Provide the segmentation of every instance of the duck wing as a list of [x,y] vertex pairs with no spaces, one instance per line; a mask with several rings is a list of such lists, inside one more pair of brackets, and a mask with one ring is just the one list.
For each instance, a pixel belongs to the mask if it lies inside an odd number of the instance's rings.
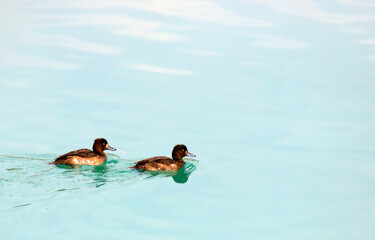
[[132,167],[132,168],[144,170],[174,170],[171,168],[176,167],[176,161],[170,158],[163,156],[157,156],[159,157],[154,157],[146,159],[136,162],[135,166]]
[[175,160],[172,159],[168,157],[162,156],[159,156],[155,157],[149,158],[136,162],[136,166],[139,165],[143,165],[149,163],[159,163],[167,165],[175,163]]
[[88,158],[97,156],[97,154],[91,150],[89,149],[80,149],[78,150],[72,151],[58,157],[55,161],[67,159],[68,157],[75,156],[84,158]]

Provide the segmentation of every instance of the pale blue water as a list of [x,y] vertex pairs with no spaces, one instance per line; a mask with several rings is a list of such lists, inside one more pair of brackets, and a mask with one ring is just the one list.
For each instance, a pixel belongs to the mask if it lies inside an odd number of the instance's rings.
[[[133,1],[12,1],[4,0],[0,5],[0,239],[285,239],[374,240],[375,208],[375,126],[375,3],[371,1],[334,0],[268,1],[249,0],[237,1],[171,1],[163,0]],[[119,151],[109,154],[106,165],[93,167],[85,166],[77,169],[61,168],[47,164],[63,153],[80,148],[90,148],[96,137],[104,137]],[[183,142],[197,158],[187,160],[187,165],[176,174],[140,174],[129,169],[136,160],[159,155],[170,156],[173,145]]]

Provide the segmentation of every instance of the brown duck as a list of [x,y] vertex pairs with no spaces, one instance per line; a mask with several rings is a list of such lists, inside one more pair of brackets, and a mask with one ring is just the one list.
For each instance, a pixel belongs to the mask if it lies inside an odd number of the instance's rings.
[[183,157],[196,157],[196,155],[189,153],[187,148],[184,144],[179,144],[174,147],[172,153],[172,158],[171,158],[164,156],[159,156],[146,159],[136,162],[136,165],[131,168],[133,168],[141,170],[158,171],[176,171],[178,170],[185,165],[185,163],[183,159]]
[[97,138],[99,139],[95,139],[92,149],[94,150],[86,149],[81,149],[69,152],[55,159],[56,160],[50,164],[54,164],[75,165],[97,165],[102,163],[106,161],[107,157],[105,153],[104,154],[104,150],[116,151],[116,149],[108,145],[108,143],[106,139],[102,138]]

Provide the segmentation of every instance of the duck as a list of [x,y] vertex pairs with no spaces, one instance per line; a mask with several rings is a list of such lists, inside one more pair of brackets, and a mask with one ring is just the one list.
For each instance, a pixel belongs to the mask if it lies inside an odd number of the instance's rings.
[[185,163],[183,159],[185,157],[195,157],[197,156],[189,152],[186,146],[182,144],[177,144],[173,149],[172,154],[172,158],[171,158],[164,156],[158,156],[150,158],[149,158],[136,162],[134,166],[130,168],[141,170],[154,171],[176,171],[183,167]]
[[105,153],[104,152],[105,150],[116,151],[116,149],[110,146],[105,138],[98,138],[94,140],[94,144],[93,145],[92,150],[88,149],[81,149],[69,152],[56,158],[54,162],[50,163],[52,164],[73,165],[71,166],[78,165],[97,165],[102,163],[106,161],[107,157]]

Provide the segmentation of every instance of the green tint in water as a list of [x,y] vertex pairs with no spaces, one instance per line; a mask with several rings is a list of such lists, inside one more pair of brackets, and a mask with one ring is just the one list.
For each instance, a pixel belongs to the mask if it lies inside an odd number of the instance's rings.
[[[26,193],[29,192],[34,196],[38,196],[33,201],[39,201],[53,197],[59,192],[70,191],[85,191],[85,189],[102,187],[108,184],[119,183],[127,184],[127,182],[133,184],[155,178],[166,177],[172,179],[177,183],[186,183],[196,167],[195,163],[187,162],[183,168],[176,172],[141,172],[128,168],[134,165],[133,161],[122,159],[115,155],[111,154],[106,162],[100,165],[92,166],[87,165],[72,167],[65,165],[49,165],[48,162],[51,162],[58,155],[43,155],[36,157],[27,156],[23,157],[17,156],[0,156],[0,164],[2,167],[0,171],[1,178],[0,181],[0,196],[2,200],[2,204],[1,209],[6,211],[12,207],[28,206],[34,203],[27,198],[32,197]],[[21,166],[17,167],[7,168],[7,166]],[[15,189],[23,190],[14,192]]]

